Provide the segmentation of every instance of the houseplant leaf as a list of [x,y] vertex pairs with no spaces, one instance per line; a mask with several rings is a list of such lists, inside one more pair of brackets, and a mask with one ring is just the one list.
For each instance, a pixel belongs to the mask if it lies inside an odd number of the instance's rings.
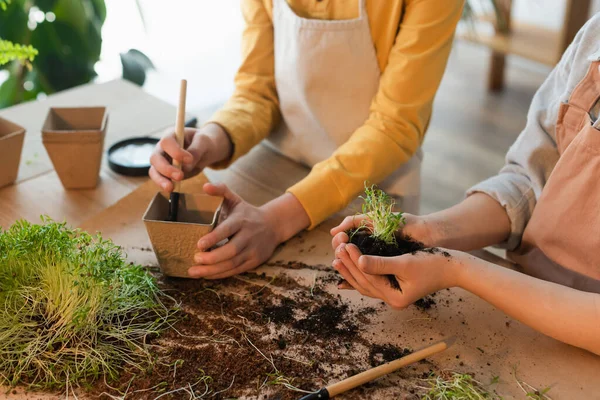
[[120,54],[123,70],[123,78],[140,86],[144,84],[146,77],[146,71],[154,68],[154,66],[150,59],[144,54],[138,50],[134,49],[130,49],[128,52]]

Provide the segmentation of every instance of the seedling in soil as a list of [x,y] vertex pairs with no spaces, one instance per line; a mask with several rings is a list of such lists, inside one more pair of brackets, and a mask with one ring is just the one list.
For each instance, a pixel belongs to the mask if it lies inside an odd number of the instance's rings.
[[68,228],[66,224],[44,219],[40,226],[21,220],[5,231],[0,230],[0,355],[0,384],[24,384],[31,388],[49,389],[87,383],[102,377],[109,381],[114,380],[123,369],[141,371],[153,361],[145,341],[169,326],[175,311],[164,302],[168,299],[158,288],[155,281],[142,266],[126,262],[119,247],[99,235],[95,238],[84,232]]
[[[365,183],[365,194],[363,198],[362,212],[367,218],[363,222],[360,227],[347,233],[351,242],[359,248],[362,254],[391,257],[413,252],[425,249],[423,244],[415,241],[408,237],[401,234],[401,228],[406,222],[402,212],[394,212],[395,200],[380,189],[373,185],[368,187]],[[393,288],[401,290],[400,286],[394,275],[388,275],[388,280]]]
[[368,217],[370,225],[364,223],[363,228],[370,230],[372,237],[390,245],[396,244],[396,232],[399,230],[400,226],[405,224],[406,222],[402,212],[394,213],[395,201],[392,197],[388,195],[382,190],[373,185],[369,187],[365,183],[365,197],[359,197],[363,200],[362,213]]

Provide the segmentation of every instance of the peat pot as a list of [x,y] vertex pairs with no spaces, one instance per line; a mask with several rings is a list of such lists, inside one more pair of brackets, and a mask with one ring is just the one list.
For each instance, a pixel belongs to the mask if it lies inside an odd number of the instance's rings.
[[165,276],[180,277],[189,277],[187,273],[188,268],[194,265],[194,255],[197,251],[197,244],[199,239],[215,228],[223,202],[224,198],[201,194],[181,193],[177,222],[167,221],[169,206],[169,198],[164,193],[157,193],[151,202],[143,217],[150,241],[162,272]]
[[65,189],[87,189],[96,187],[98,183],[108,118],[106,107],[82,107],[78,108],[50,108],[49,112],[42,129],[42,137],[44,146]]
[[24,128],[5,119],[0,118],[0,187],[3,187],[13,183],[16,180],[18,172],[25,133],[25,129]]

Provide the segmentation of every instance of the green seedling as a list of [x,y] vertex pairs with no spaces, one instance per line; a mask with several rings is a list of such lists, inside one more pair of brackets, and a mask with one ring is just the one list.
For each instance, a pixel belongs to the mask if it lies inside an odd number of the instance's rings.
[[395,232],[406,222],[402,212],[394,213],[395,200],[393,198],[374,185],[368,186],[365,182],[365,196],[359,198],[363,199],[362,212],[370,222],[368,223],[365,221],[361,227],[370,231],[372,236],[388,244],[396,244]]
[[101,377],[109,381],[116,378],[124,368],[142,371],[153,361],[146,340],[171,325],[176,311],[169,298],[160,291],[154,279],[142,266],[126,262],[120,248],[99,235],[95,237],[81,231],[68,228],[65,223],[58,223],[44,217],[40,225],[20,220],[7,230],[0,230],[0,384],[24,384],[30,388],[47,389],[83,384]]
[[453,399],[470,400],[499,399],[501,398],[494,393],[488,392],[481,383],[468,374],[464,374],[453,372],[443,371],[439,376],[432,376],[425,381],[429,384],[427,393],[423,395],[422,400],[449,400]]

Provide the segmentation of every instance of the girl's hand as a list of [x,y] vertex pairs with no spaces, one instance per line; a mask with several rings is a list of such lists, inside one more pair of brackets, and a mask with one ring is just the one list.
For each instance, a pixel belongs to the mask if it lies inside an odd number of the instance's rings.
[[[173,128],[169,129],[167,134],[162,137],[150,159],[151,165],[149,175],[152,180],[166,192],[171,192],[173,188],[172,180],[179,181],[197,174],[206,167],[229,158],[231,154],[232,146],[228,135],[223,128],[215,124],[208,124],[200,129],[186,128],[184,134],[184,149],[178,145]],[[173,159],[177,160],[182,163],[182,172],[171,164]]]
[[[195,255],[195,265],[188,269],[188,275],[193,278],[219,279],[242,273],[258,266],[268,259],[281,241],[278,236],[276,218],[262,208],[256,207],[246,202],[230,190],[223,184],[213,184],[207,183],[203,188],[207,194],[215,196],[223,196],[225,199],[220,218],[220,222],[214,230],[200,239],[198,243],[198,251]],[[211,251],[207,251],[224,239],[230,239],[227,243]]]
[[[341,243],[336,249],[336,259],[333,263],[333,267],[341,274],[346,281],[339,285],[339,289],[357,289],[362,295],[381,299],[395,309],[403,309],[417,300],[427,295],[442,289],[456,286],[459,281],[459,276],[466,263],[476,263],[478,259],[463,252],[441,249],[433,254],[426,252],[418,252],[414,255],[410,254],[396,257],[379,257],[362,255],[357,247],[352,244]],[[393,275],[399,283],[401,291],[392,287],[386,275]]]
[[[438,245],[435,238],[433,225],[427,221],[426,217],[417,216],[405,213],[404,215],[406,222],[402,229],[402,233],[422,243],[427,247],[433,247]],[[330,232],[333,237],[332,242],[332,248],[335,250],[340,244],[349,242],[349,238],[345,231],[357,228],[363,225],[363,221],[367,220],[366,222],[367,226],[370,222],[365,215],[355,215],[346,217],[341,224],[333,228]]]

